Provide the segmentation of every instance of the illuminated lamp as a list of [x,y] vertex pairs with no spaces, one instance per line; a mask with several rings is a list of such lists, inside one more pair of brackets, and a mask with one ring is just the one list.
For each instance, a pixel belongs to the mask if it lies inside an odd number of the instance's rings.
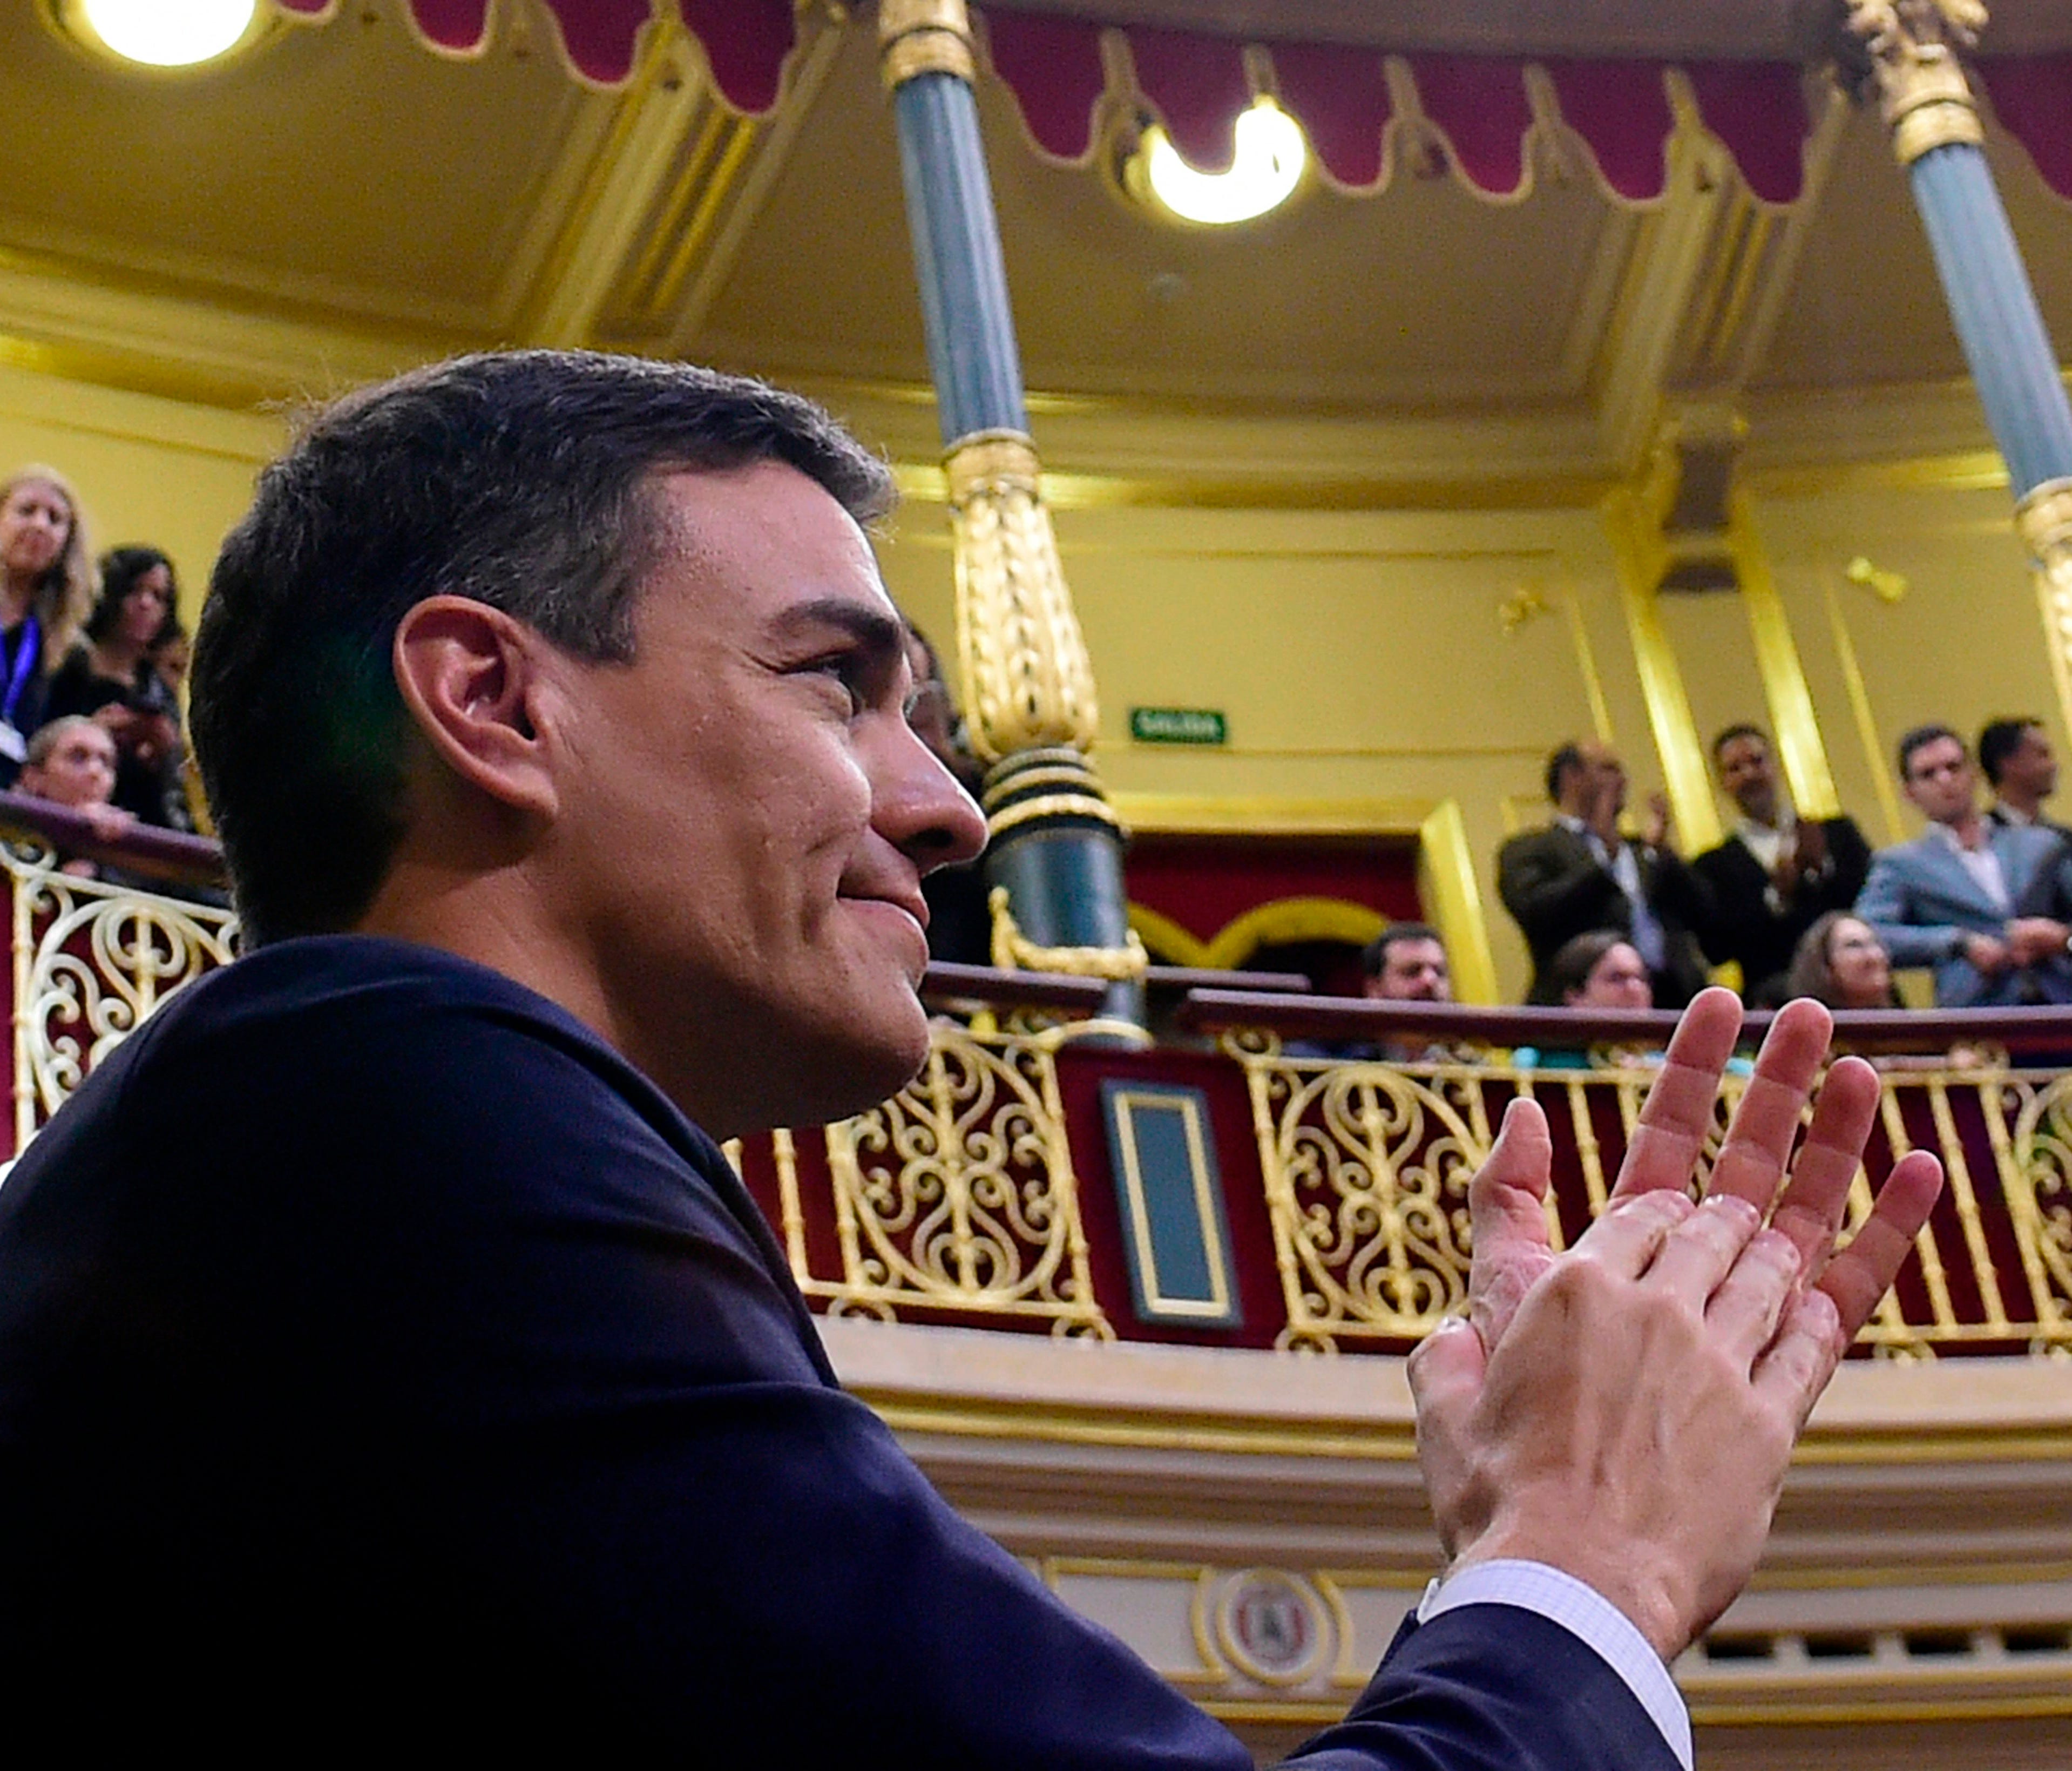
[[1141,186],[1156,204],[1182,220],[1207,225],[1228,225],[1255,219],[1280,206],[1293,193],[1300,182],[1308,159],[1306,144],[1300,126],[1269,98],[1262,97],[1235,120],[1235,153],[1230,170],[1220,174],[1203,174],[1187,164],[1161,126],[1153,123],[1144,132],[1134,167],[1141,171]]
[[255,35],[258,11],[257,0],[68,0],[62,10],[67,26],[88,45],[130,62],[161,69],[190,67],[222,57]]

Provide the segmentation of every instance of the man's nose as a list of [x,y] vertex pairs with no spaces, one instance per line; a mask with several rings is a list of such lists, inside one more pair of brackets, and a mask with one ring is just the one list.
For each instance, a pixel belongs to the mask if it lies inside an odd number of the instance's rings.
[[924,873],[940,866],[960,864],[975,859],[985,847],[988,832],[981,809],[947,768],[902,720],[883,776],[875,784],[874,823],[881,833],[909,855]]

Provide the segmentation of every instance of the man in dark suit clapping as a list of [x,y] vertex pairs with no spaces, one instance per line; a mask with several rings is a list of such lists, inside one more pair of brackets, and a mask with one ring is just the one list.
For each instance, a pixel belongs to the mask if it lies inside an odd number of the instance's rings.
[[1801,936],[1823,913],[1852,906],[1871,864],[1869,846],[1856,825],[1845,815],[1820,821],[1799,819],[1782,788],[1774,752],[1766,734],[1752,724],[1728,727],[1713,742],[1713,759],[1720,783],[1742,815],[1726,841],[1696,858],[1691,865],[1710,890],[1713,914],[1701,932],[1707,953],[1716,963],[1737,962],[1743,972],[1743,998],[1751,1003],[1773,1007],[1782,1000],[1784,978]]

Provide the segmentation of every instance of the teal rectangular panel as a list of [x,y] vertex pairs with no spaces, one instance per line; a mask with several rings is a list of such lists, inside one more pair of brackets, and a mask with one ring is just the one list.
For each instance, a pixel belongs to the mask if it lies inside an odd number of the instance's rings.
[[1146,1323],[1185,1323],[1198,1326],[1237,1326],[1242,1322],[1229,1251],[1230,1243],[1205,1095],[1197,1089],[1110,1077],[1102,1083],[1103,1107],[1137,1317]]

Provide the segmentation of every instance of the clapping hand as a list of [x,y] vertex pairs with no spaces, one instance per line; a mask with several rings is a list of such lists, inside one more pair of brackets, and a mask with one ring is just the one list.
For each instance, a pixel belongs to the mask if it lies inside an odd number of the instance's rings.
[[1567,1254],[1552,1251],[1544,1213],[1552,1152],[1544,1115],[1532,1101],[1514,1101],[1492,1151],[1470,1186],[1474,1246],[1466,1318],[1430,1336],[1410,1361],[1421,1460],[1441,1538],[1454,1566],[1513,1556],[1545,1563],[1582,1579],[1621,1609],[1667,1659],[1682,1651],[1741,1592],[1760,1555],[1794,1443],[1843,1354],[1889,1286],[1940,1190],[1940,1164],[1918,1151],[1893,1166],[1870,1217],[1840,1255],[1832,1248],[1877,1106],[1880,1084],[1868,1064],[1844,1057],[1830,1070],[1795,1161],[1792,1148],[1832,1029],[1825,1009],[1794,1002],[1776,1016],[1700,1205],[1688,1192],[1710,1125],[1720,1077],[1741,1028],[1741,1003],[1716,989],[1694,1001],[1671,1041],[1604,1214]]

